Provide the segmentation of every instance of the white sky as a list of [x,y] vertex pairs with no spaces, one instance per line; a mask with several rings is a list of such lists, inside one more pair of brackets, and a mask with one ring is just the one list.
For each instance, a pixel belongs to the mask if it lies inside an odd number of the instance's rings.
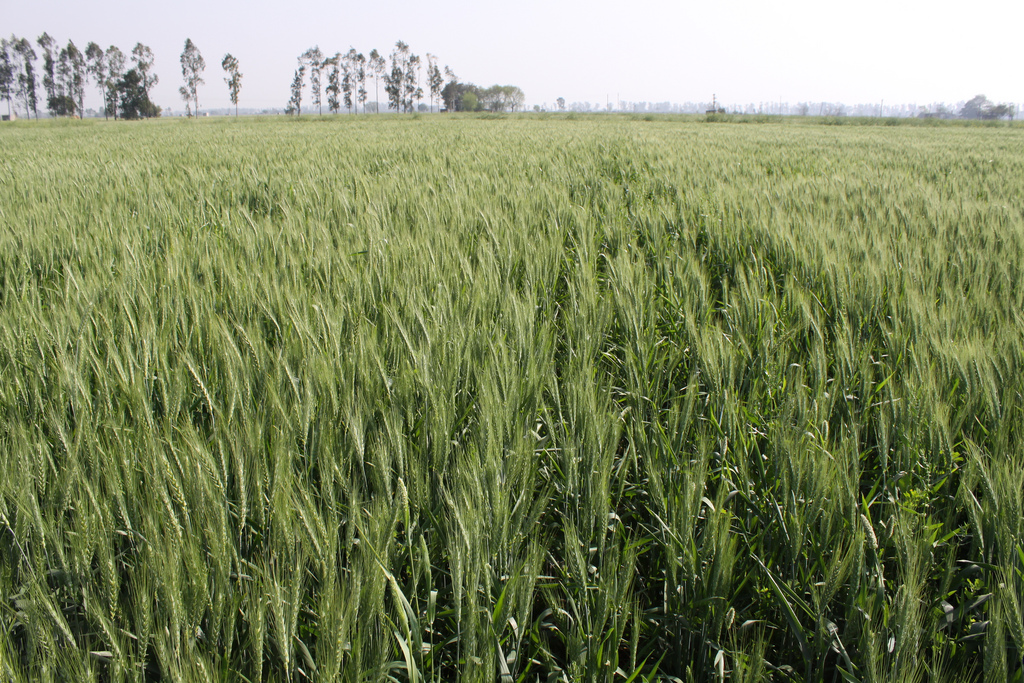
[[[208,64],[199,94],[201,108],[230,107],[220,62],[226,51],[239,58],[243,78],[240,107],[285,107],[298,54],[317,44],[326,55],[353,47],[367,55],[373,47],[386,56],[400,39],[418,55],[435,54],[463,80],[481,85],[514,84],[525,90],[528,105],[553,103],[557,97],[603,105],[607,101],[709,101],[713,93],[725,104],[813,101],[898,104],[964,101],[981,92],[994,101],[1024,102],[1024,51],[1021,47],[1024,7],[1022,0],[861,0],[852,4],[813,0],[527,0],[496,2],[488,0],[310,0],[294,3],[266,0],[177,0],[157,3],[150,0],[0,0],[0,33],[34,39],[46,31],[62,45],[70,38],[83,50],[88,42],[119,46],[127,55],[137,41],[152,47],[159,81],[152,98],[156,104],[179,111],[185,108],[176,91],[182,83],[179,56],[186,38],[192,38]],[[85,106],[99,108],[99,94],[90,87]]]

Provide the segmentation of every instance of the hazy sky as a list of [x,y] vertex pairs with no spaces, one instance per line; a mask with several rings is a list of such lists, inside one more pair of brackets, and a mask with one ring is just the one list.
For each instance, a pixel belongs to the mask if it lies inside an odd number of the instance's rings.
[[[994,101],[1024,102],[1024,51],[1021,47],[1024,7],[1022,0],[865,0],[843,3],[820,0],[629,0],[520,0],[516,2],[437,0],[312,0],[290,3],[267,0],[177,0],[159,3],[143,0],[0,0],[0,33],[36,38],[45,30],[63,45],[70,38],[83,50],[89,41],[120,47],[126,54],[140,41],[153,48],[159,81],[152,98],[158,105],[183,110],[177,91],[182,82],[179,59],[186,37],[194,40],[208,64],[199,94],[201,108],[230,106],[220,62],[227,51],[238,57],[243,75],[241,107],[284,107],[298,54],[316,44],[327,55],[354,47],[367,55],[374,47],[387,56],[397,40],[405,40],[416,54],[434,53],[462,79],[479,85],[514,84],[525,90],[528,105],[553,103],[560,96],[573,101],[708,101],[714,92],[726,104],[815,101],[910,103],[955,102],[982,93]],[[99,108],[99,94],[90,87],[85,106]]]

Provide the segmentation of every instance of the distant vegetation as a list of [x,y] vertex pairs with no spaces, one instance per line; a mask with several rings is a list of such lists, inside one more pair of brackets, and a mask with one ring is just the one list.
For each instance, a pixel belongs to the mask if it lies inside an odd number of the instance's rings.
[[963,105],[960,111],[960,117],[966,119],[994,120],[1007,118],[1012,120],[1016,114],[1016,106],[1008,103],[995,104],[990,101],[983,95],[978,95]]
[[[522,110],[526,96],[517,86],[499,86],[483,89],[460,81],[447,65],[442,73],[435,55],[426,54],[426,91],[421,85],[423,62],[403,41],[398,41],[390,56],[391,68],[375,48],[366,57],[354,49],[328,57],[316,46],[305,51],[298,59],[286,113],[301,115],[307,72],[309,76],[309,94],[318,114],[322,114],[325,94],[328,113],[358,112],[360,105],[367,112],[368,82],[372,77],[375,95],[374,110],[379,112],[379,93],[382,80],[389,110],[411,112],[425,107],[428,112],[444,103],[448,111],[485,111],[498,112]],[[42,86],[45,93],[43,103],[51,117],[85,117],[84,92],[89,79],[102,91],[105,117],[131,119],[159,117],[162,109],[150,102],[151,89],[159,80],[152,71],[153,51],[139,42],[132,51],[133,68],[125,72],[125,55],[114,45],[105,50],[91,42],[83,54],[71,40],[63,49],[46,32],[36,40],[43,54]],[[9,116],[14,113],[13,103],[20,105],[26,117],[40,117],[40,80],[36,72],[37,53],[28,39],[13,36],[0,40],[0,100],[7,100]],[[193,41],[187,38],[180,58],[184,83],[179,89],[188,116],[199,115],[199,86],[204,84],[205,59]],[[222,60],[231,101],[237,115],[242,79],[239,61],[229,53]],[[421,104],[426,95],[430,105]]]
[[1024,574],[1024,130],[1012,127],[725,126],[638,117],[489,117],[277,119],[141,126],[14,124],[0,129],[0,677],[7,681],[724,681],[1022,681]]
[[[403,41],[398,41],[387,58],[375,49],[365,55],[354,48],[328,56],[316,45],[299,55],[284,112],[301,116],[304,98],[309,97],[306,112],[351,113],[388,110],[400,112],[474,112],[523,112],[526,94],[516,85],[495,85],[484,87],[461,81],[448,65],[441,69],[437,56],[427,53],[424,60]],[[42,52],[42,75],[37,68],[38,56],[31,41],[14,35],[0,41],[0,100],[7,100],[9,116],[19,107],[26,118],[38,118],[41,107],[53,117],[85,117],[84,92],[90,80],[99,90],[103,99],[102,114],[107,117],[134,119],[160,116],[162,109],[151,102],[152,87],[158,83],[151,49],[139,42],[131,52],[132,68],[126,71],[126,56],[114,45],[104,50],[91,41],[83,54],[70,39],[64,48],[45,32],[35,41]],[[927,106],[871,104],[849,106],[836,102],[765,102],[723,106],[714,100],[706,102],[568,102],[561,96],[550,105],[551,111],[636,113],[641,114],[692,114],[712,111],[724,115],[763,116],[915,118],[985,120],[1013,120],[1017,114],[1016,103],[992,103],[982,94],[959,104],[935,103]],[[191,39],[186,39],[181,58],[183,84],[179,89],[188,116],[199,115],[198,87],[204,84],[205,59]],[[239,60],[228,53],[221,59],[231,103],[238,114],[242,79]],[[534,104],[535,111],[547,110],[548,105]]]
[[[389,109],[397,112],[440,111],[443,103],[447,112],[466,111],[514,112],[522,110],[525,100],[524,92],[516,86],[494,86],[484,89],[468,83],[461,83],[449,66],[442,71],[435,55],[426,54],[426,91],[420,84],[421,58],[412,52],[406,43],[398,41],[390,55],[391,67],[387,69],[387,61],[374,48],[367,57],[352,48],[346,53],[338,53],[326,59],[317,45],[300,55],[291,88],[292,95],[285,113],[301,115],[306,73],[309,73],[312,104],[320,115],[323,109],[321,83],[326,72],[327,86],[322,90],[327,94],[328,112],[339,113],[343,107],[350,113],[358,111],[361,104],[365,114],[369,94],[368,83],[372,76],[375,95],[379,98],[380,84],[383,83]],[[380,113],[378,101],[374,101],[375,112]],[[422,104],[425,97],[429,104]]]
[[40,99],[52,117],[85,116],[84,92],[90,78],[101,91],[105,116],[133,119],[159,116],[161,110],[149,100],[149,94],[159,78],[152,72],[153,52],[141,43],[136,44],[131,53],[132,68],[125,71],[126,59],[120,49],[113,45],[104,50],[94,42],[89,43],[83,54],[71,40],[63,49],[45,31],[37,40],[43,59],[41,82],[43,91],[39,92],[40,80],[37,76],[35,64],[38,56],[29,40],[13,36],[0,40],[0,99],[7,100],[9,115],[13,113],[11,100],[16,100],[23,108],[25,115],[39,117]]

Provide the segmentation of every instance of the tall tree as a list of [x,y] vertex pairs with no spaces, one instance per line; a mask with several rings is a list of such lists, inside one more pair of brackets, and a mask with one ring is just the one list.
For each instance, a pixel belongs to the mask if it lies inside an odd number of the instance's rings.
[[430,94],[431,111],[433,111],[434,102],[438,100],[442,88],[444,84],[444,80],[438,65],[436,56],[428,53],[427,55],[428,67],[428,79]]
[[[87,46],[85,54],[88,62],[88,72],[93,78],[96,84],[99,86],[102,100],[105,103],[107,99],[107,85],[108,79],[106,59],[106,55],[102,48],[95,42],[90,42]],[[106,117],[106,108],[104,105],[104,112]]]
[[322,115],[321,78],[323,66],[323,54],[317,45],[308,49],[302,54],[300,59],[308,66],[310,74],[311,98],[312,104],[318,107],[318,114]]
[[340,69],[341,53],[336,53],[333,57],[329,58],[324,61],[325,66],[329,66],[330,70],[328,73],[328,84],[325,89],[327,93],[328,97],[329,112],[336,114],[340,112],[340,102],[339,95],[341,91],[340,74]]
[[362,53],[358,53],[355,58],[355,81],[358,85],[357,94],[357,102],[363,105],[363,112],[365,115],[365,105],[367,97],[366,85],[367,71],[366,66],[367,62],[366,58]]
[[288,108],[289,113],[294,112],[297,116],[301,116],[301,107],[302,93],[304,82],[304,78],[306,67],[300,58],[298,67],[296,70],[291,86],[291,97]]
[[241,85],[241,80],[243,76],[239,70],[239,61],[229,53],[224,56],[222,63],[222,68],[228,73],[230,77],[224,79],[229,88],[230,100],[235,106],[236,110],[236,119],[238,115],[238,102]]
[[141,84],[146,93],[147,101],[152,87],[158,84],[159,80],[158,76],[151,72],[154,61],[154,56],[152,50],[141,42],[136,44],[132,51],[132,61],[135,65],[135,69],[142,78]]
[[50,103],[56,95],[55,66],[55,62],[54,55],[56,43],[49,34],[45,32],[37,38],[37,42],[43,53],[43,74],[42,81],[46,97],[46,104],[51,116],[57,116]]
[[14,90],[15,77],[14,66],[11,55],[12,47],[9,40],[4,38],[0,40],[0,98],[7,100],[8,106],[8,118],[11,114],[11,102]]
[[107,75],[105,109],[107,114],[112,116],[117,120],[119,111],[118,104],[119,95],[117,85],[123,79],[126,60],[125,55],[118,47],[111,45],[105,52],[107,67]]
[[342,99],[346,109],[351,115],[352,103],[352,70],[348,52],[341,57],[340,67],[341,75],[341,81]]
[[398,62],[392,59],[391,69],[384,74],[386,96],[388,101],[388,108],[400,111],[402,101],[401,97],[402,93],[401,87],[402,83],[403,71]]
[[84,93],[87,80],[87,65],[85,56],[70,39],[66,49],[70,75],[68,93],[74,104],[74,110],[78,112],[79,117],[84,118]]
[[410,57],[409,45],[399,40],[391,54],[391,70],[384,75],[387,94],[390,108],[401,111],[405,102],[404,95],[404,81]]
[[351,115],[352,112],[355,92],[357,87],[357,51],[353,48],[351,48],[344,56],[342,62],[342,87],[345,105]]
[[25,109],[27,118],[33,115],[38,118],[36,86],[37,82],[34,69],[34,64],[37,56],[30,43],[26,38],[15,38],[12,34],[13,50],[15,57],[15,72],[17,76],[17,94]]
[[73,71],[71,63],[71,57],[66,46],[60,49],[56,56],[54,87],[54,95],[47,104],[52,116],[69,116],[73,115],[75,107],[73,92]]
[[199,116],[198,93],[198,86],[205,82],[201,75],[206,67],[205,61],[196,45],[188,38],[185,43],[183,51],[180,57],[180,63],[185,84],[180,90],[182,97],[187,101],[191,100],[194,104],[195,116]]
[[375,96],[376,110],[379,114],[379,81],[380,77],[384,76],[386,71],[386,62],[383,56],[381,56],[375,48],[370,53],[368,63],[369,71],[373,74],[375,83]]
[[410,112],[415,111],[415,102],[421,101],[423,96],[423,89],[419,86],[420,56],[412,54],[407,58],[406,69],[403,80],[403,91],[404,107],[406,111]]

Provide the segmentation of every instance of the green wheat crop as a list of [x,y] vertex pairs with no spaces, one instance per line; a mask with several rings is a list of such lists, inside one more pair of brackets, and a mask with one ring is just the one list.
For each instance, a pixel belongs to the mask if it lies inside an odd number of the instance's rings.
[[26,122],[0,127],[0,680],[5,681],[675,681],[1022,681],[1024,625],[1024,128],[745,126],[621,118],[458,118],[433,116],[57,125]]

